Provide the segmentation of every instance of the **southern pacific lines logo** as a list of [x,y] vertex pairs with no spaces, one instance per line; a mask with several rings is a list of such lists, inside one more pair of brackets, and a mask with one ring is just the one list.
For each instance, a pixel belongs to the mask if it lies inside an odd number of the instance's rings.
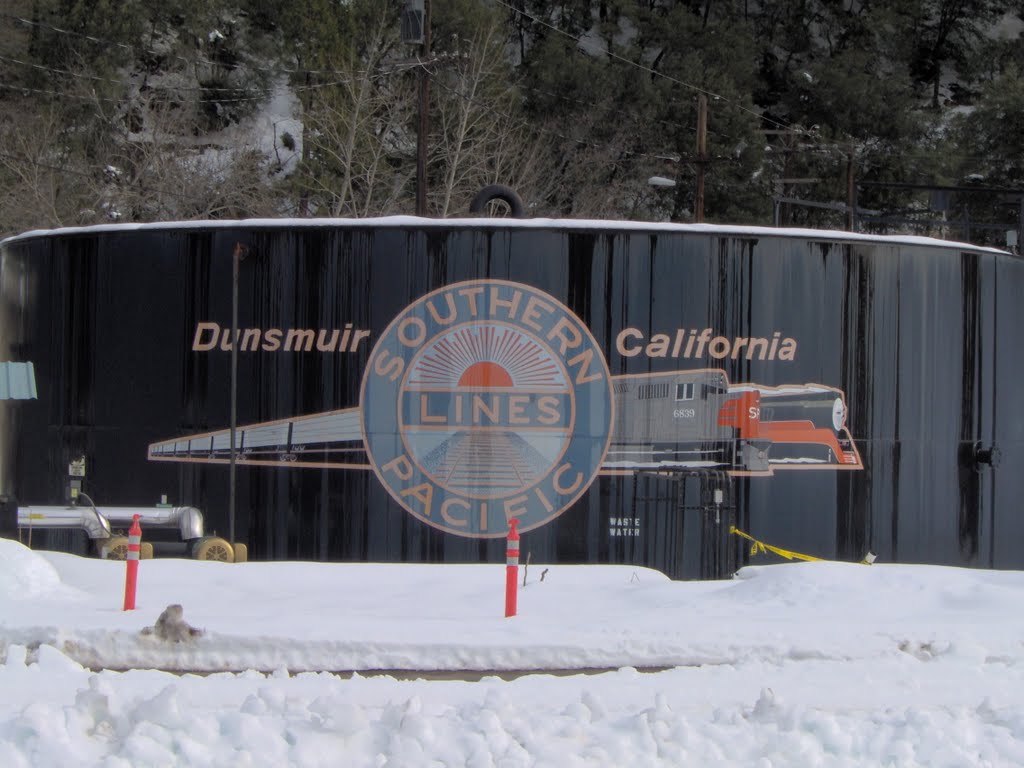
[[429,524],[466,536],[497,535],[507,530],[507,517],[519,517],[524,531],[546,523],[570,506],[590,485],[601,466],[609,443],[612,419],[612,394],[607,366],[589,330],[553,297],[522,284],[486,280],[450,285],[416,301],[392,322],[375,346],[363,380],[360,404],[364,443],[372,467],[391,495],[410,513]]
[[[392,497],[416,518],[443,530],[470,537],[505,536],[508,518],[518,517],[525,531],[553,520],[586,492],[597,475],[629,475],[639,472],[724,471],[734,475],[771,475],[780,470],[858,470],[864,467],[848,428],[845,394],[833,386],[811,383],[776,384],[732,383],[721,368],[691,368],[609,376],[607,364],[588,328],[556,298],[528,285],[498,280],[477,280],[445,286],[415,301],[394,318],[372,350],[363,375],[359,403],[342,409],[239,426],[236,433],[235,461],[247,465],[373,470]],[[230,430],[222,429],[164,440],[149,445],[149,459],[156,461],[230,463]],[[645,350],[648,357],[689,356],[691,343],[700,350],[710,332],[679,330],[671,353],[668,334],[652,334]],[[775,339],[738,337],[729,356],[736,360],[742,339],[744,359],[775,359]],[[632,344],[638,330],[620,331],[617,350],[624,359],[640,353]],[[725,336],[706,341],[709,357],[725,357]],[[791,359],[796,340],[782,339],[778,359]]]

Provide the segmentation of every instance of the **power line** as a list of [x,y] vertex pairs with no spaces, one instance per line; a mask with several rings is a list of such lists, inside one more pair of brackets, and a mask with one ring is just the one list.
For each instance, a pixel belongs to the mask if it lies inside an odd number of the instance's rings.
[[[811,131],[787,124],[756,111],[712,91],[682,80],[627,58],[565,31],[547,21],[514,6],[503,0],[493,0],[497,4],[546,28],[573,41],[577,44],[595,53],[606,56],[647,73],[734,107],[780,129],[802,136],[806,140],[817,145],[818,150],[822,149],[830,153],[841,151],[838,147],[825,144]],[[970,161],[999,162],[1005,158],[982,158],[948,153],[937,149],[934,154],[938,154],[944,157]],[[921,151],[915,152],[911,150],[899,153],[904,156],[917,156],[926,157],[932,154]],[[734,141],[738,139],[718,133],[715,134]]]
[[[17,163],[27,163],[35,167],[49,170],[62,175],[71,175],[96,181],[100,175],[104,175],[106,169],[98,167],[90,171],[64,166],[60,166],[29,158],[0,150],[0,158],[4,158]],[[195,198],[195,192],[179,192],[169,188],[148,186],[144,183],[133,183],[131,185],[132,190],[146,194],[154,194],[163,195],[185,201],[194,202]]]
[[[7,82],[0,81],[0,88],[27,93],[33,93],[58,97],[62,99],[68,98],[86,101],[97,101],[114,104],[122,104],[127,99],[105,97],[94,94],[85,95],[66,91],[61,92],[52,90],[35,88]],[[275,91],[260,91],[259,95],[243,97],[227,98],[197,98],[198,103],[207,103],[222,104],[261,101],[273,95]],[[291,91],[298,93],[319,90],[348,84],[351,80],[342,80],[294,87]],[[167,90],[203,92],[207,90],[227,90],[224,89],[186,88],[171,88]],[[131,83],[116,81],[109,81],[123,86],[127,88]],[[146,97],[141,94],[137,94],[138,101],[148,101]],[[238,91],[249,90],[240,88],[230,90]]]
[[[119,79],[107,78],[55,68],[11,57],[0,55],[0,61],[5,61],[53,74],[122,86],[131,85],[130,79]],[[272,96],[274,92],[269,90],[260,90],[237,87],[169,85],[167,86],[150,86],[155,88],[159,87],[167,91],[182,92],[206,92],[217,91],[226,92],[251,91],[256,90],[259,96],[236,99],[244,101]],[[380,79],[391,74],[399,68],[395,68],[390,71],[371,74],[367,71],[361,71],[354,74],[350,73],[344,79],[306,85],[295,86],[296,92],[353,83],[358,81],[359,74],[368,75],[371,80]],[[430,63],[416,62],[401,66],[407,70]],[[214,99],[210,101],[230,101],[226,99]]]
[[[557,99],[564,102],[576,104],[580,106],[596,109],[600,109],[601,105],[594,102],[587,101],[563,94],[559,94],[534,87],[517,83],[515,86],[517,90],[522,90]],[[693,133],[697,131],[696,126],[684,124],[660,118],[655,118],[650,121],[670,128],[678,129]],[[739,142],[739,138],[709,129],[709,134],[731,142]],[[679,104],[680,102],[670,100],[667,104]]]
[[579,46],[583,46],[594,52],[608,57],[670,82],[734,107],[755,117],[760,121],[768,122],[781,128],[803,133],[810,137],[811,133],[787,125],[712,91],[674,77],[665,73],[629,59],[614,52],[603,48],[595,48],[593,44],[581,38],[562,30],[556,26],[525,11],[514,7],[504,0],[493,0],[498,4],[515,13],[525,17],[573,41]]
[[94,179],[96,175],[94,172],[88,172],[62,166],[55,165],[31,159],[24,156],[0,150],[0,157],[16,162],[23,163],[27,163],[36,167],[63,173]]
[[[798,128],[790,128],[781,122],[763,115],[721,95],[671,76],[602,48],[596,52],[698,93],[702,93],[771,124],[783,127],[786,131],[818,141],[817,145],[789,149],[795,152],[821,151],[836,152],[835,146],[821,144],[811,132]],[[325,70],[260,67],[246,62],[245,67],[255,70],[283,75],[345,75],[344,79],[295,87],[294,93],[343,85],[354,81],[353,73],[334,70]],[[550,129],[530,127],[536,131],[592,148],[610,150],[632,156],[622,160],[641,159],[679,162],[688,158],[640,152],[572,137]],[[239,103],[260,101],[273,95],[275,91],[217,87],[171,86],[167,90],[182,92],[235,92],[245,90],[255,95],[226,98],[199,98],[199,103]],[[132,52],[137,50],[131,46],[6,13],[0,13],[1,17],[22,25],[47,29],[59,34],[77,37],[99,45],[113,46]],[[1,60],[62,76],[126,86],[131,83],[41,65],[10,57],[0,56]],[[955,154],[940,150],[910,150],[896,153],[882,152],[883,156],[897,156],[926,158],[936,156],[972,162],[997,162],[999,158]],[[120,99],[55,91],[0,82],[0,86],[16,91],[83,100],[122,103]],[[563,31],[553,25],[501,0],[495,0],[498,4],[594,51],[592,43]],[[519,84],[518,88],[591,107],[600,106],[593,103]],[[372,77],[383,77],[394,71],[430,65],[435,62],[398,62],[392,65],[391,72],[376,72]],[[199,64],[214,67],[225,66],[201,57],[194,60],[179,56],[170,57],[192,66]],[[696,128],[658,118],[660,124],[689,131]],[[712,130],[712,134],[732,142],[740,141],[735,137]],[[155,55],[162,55],[150,49],[141,49]],[[469,98],[457,91],[452,91],[463,98]],[[366,75],[369,71],[355,73]]]
[[[105,39],[65,29],[42,22],[37,22],[12,14],[0,12],[0,17],[5,18],[17,24],[45,29],[59,34],[76,37],[98,45],[113,46],[130,52],[134,55],[139,51],[161,58],[169,58],[191,66],[198,64],[215,68],[229,68],[225,64],[209,60],[201,56],[191,59],[178,55],[169,55],[151,48],[131,46],[120,42]],[[316,75],[353,77],[375,75],[369,69],[356,72],[326,69],[303,69],[283,67],[267,67],[258,65],[248,61],[242,61],[237,65],[254,71],[275,75]],[[405,71],[423,66],[428,62],[399,60],[388,64],[390,71]]]
[[[645,72],[732,106],[765,122],[815,142],[819,148],[831,152],[837,151],[836,147],[823,144],[813,132],[789,125],[751,109],[721,95],[669,75],[602,48],[596,50],[591,43],[562,30],[554,25],[502,0],[493,0],[498,4],[555,32],[587,48]],[[280,75],[342,75],[343,79],[297,87],[299,91],[346,84],[353,81],[359,76],[383,77],[396,71],[403,71],[429,65],[435,62],[401,61],[390,64],[388,72],[372,73],[368,70],[353,72],[325,69],[297,69],[285,67],[264,67],[245,61],[241,66],[255,71]],[[62,28],[48,23],[30,20],[15,14],[0,12],[0,17],[19,25],[44,29],[60,34],[80,38],[99,45],[116,47],[134,53],[138,50],[157,56],[167,55],[149,48],[137,48],[126,44]],[[126,82],[49,67],[1,55],[0,59],[60,75],[126,86]],[[1000,162],[1005,158],[998,158],[957,154],[944,151],[907,150],[899,154],[909,157],[925,157],[938,156],[972,162]],[[258,95],[225,99],[199,99],[202,103],[227,103],[257,101],[273,95],[273,91],[259,91]],[[176,86],[167,89],[179,92],[198,92],[252,90],[238,88],[191,86]],[[217,68],[225,68],[223,64],[200,57],[194,59],[173,55],[168,57],[190,66],[201,65]],[[25,92],[75,98],[93,98],[9,84],[0,85]],[[545,94],[587,106],[597,105],[557,94]],[[695,131],[695,127],[659,120],[664,125]],[[740,140],[735,137],[715,131],[708,131],[713,135],[735,142]],[[541,93],[545,92],[519,84],[520,88]],[[102,101],[114,102],[114,100],[95,97]]]
[[89,95],[40,89],[0,81],[0,89],[6,89],[27,94],[31,93],[58,97],[62,99],[74,99],[93,102],[96,101],[114,104],[121,104],[124,99],[116,99],[93,94]]
[[121,85],[121,81],[111,79],[107,78],[48,67],[30,62],[27,62],[16,58],[0,55],[0,61],[3,61],[24,66],[54,74],[58,74],[82,79],[86,79],[98,82],[103,82]]
[[[472,103],[485,111],[518,124],[518,127],[537,133],[549,135],[570,142],[595,149],[606,150],[611,150],[620,156],[622,161],[635,160],[653,160],[661,162],[690,162],[696,159],[688,156],[655,154],[633,150],[617,145],[590,141],[567,135],[548,128],[543,128],[502,111],[495,109],[492,104],[467,95],[456,89],[438,80],[437,84],[443,89],[448,91],[467,102]],[[730,160],[730,158],[718,157],[708,159],[719,160]],[[621,157],[623,154],[631,157]]]
[[59,33],[80,38],[101,45],[110,45],[134,52],[134,48],[125,44],[99,38],[70,30],[63,29],[42,22],[38,22],[23,18],[14,14],[4,13],[0,12],[0,16],[21,25],[46,29]]
[[[49,73],[97,82],[102,82],[122,86],[130,85],[130,80],[122,79],[107,78],[74,71],[55,68],[11,57],[0,55],[0,60]],[[235,92],[246,89],[238,87],[194,86],[175,86],[166,86],[166,90],[202,92],[212,91]],[[264,91],[265,96],[273,95],[271,91]]]

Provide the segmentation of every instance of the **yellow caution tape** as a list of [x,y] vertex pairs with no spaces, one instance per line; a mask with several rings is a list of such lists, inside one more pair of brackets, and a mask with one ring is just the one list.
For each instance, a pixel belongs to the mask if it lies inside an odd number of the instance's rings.
[[[824,562],[824,559],[787,550],[765,543],[755,538],[734,526],[730,526],[730,533],[735,534],[751,542],[750,555],[753,556],[759,553],[766,553],[771,552],[790,560],[795,560]],[[870,564],[875,560],[874,556],[869,553],[868,557],[861,561],[861,564]]]
[[750,552],[751,556],[761,553],[766,553],[771,552],[790,560],[817,561],[823,561],[822,558],[801,554],[770,545],[758,540],[734,526],[730,526],[730,533],[738,535],[752,542]]

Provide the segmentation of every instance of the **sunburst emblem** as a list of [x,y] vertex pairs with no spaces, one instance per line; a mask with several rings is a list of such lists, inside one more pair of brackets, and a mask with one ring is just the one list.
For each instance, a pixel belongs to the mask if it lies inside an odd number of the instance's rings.
[[526,386],[549,386],[563,389],[567,388],[565,373],[547,348],[513,327],[490,324],[479,324],[461,328],[436,339],[424,348],[410,368],[409,386],[505,387]]
[[549,348],[513,326],[489,323],[464,325],[434,339],[411,362],[404,387],[413,413],[400,413],[402,432],[409,454],[424,472],[440,486],[480,499],[493,498],[496,494],[520,492],[534,485],[563,453],[572,431],[572,400],[566,369]]
[[613,404],[607,367],[587,327],[556,299],[529,286],[501,281],[484,280],[450,285],[415,302],[396,318],[376,344],[364,377],[361,399],[366,450],[378,475],[393,497],[407,510],[429,524],[466,536],[501,536],[507,531],[506,518],[519,517],[524,531],[553,519],[586,491],[607,452]]

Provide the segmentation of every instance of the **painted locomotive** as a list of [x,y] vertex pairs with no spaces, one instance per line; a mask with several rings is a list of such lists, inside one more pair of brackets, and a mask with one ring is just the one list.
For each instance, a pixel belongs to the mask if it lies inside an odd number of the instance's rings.
[[[602,474],[622,474],[643,470],[724,470],[734,474],[769,474],[779,469],[862,469],[861,458],[845,425],[847,407],[841,390],[816,384],[769,386],[748,383],[731,385],[724,370],[708,369],[612,377],[615,413],[609,449],[602,466]],[[238,427],[236,461],[241,464],[370,469],[363,443],[359,407],[242,426]],[[229,430],[221,430],[162,441],[149,446],[150,460],[226,463],[231,459]]]
[[619,376],[613,378],[616,409],[612,442],[603,468],[610,470],[669,469],[677,468],[726,470],[734,474],[769,474],[776,469],[817,468],[862,469],[861,458],[847,429],[845,401],[841,390],[816,384],[769,386],[748,383],[731,385],[724,370],[702,370]]

